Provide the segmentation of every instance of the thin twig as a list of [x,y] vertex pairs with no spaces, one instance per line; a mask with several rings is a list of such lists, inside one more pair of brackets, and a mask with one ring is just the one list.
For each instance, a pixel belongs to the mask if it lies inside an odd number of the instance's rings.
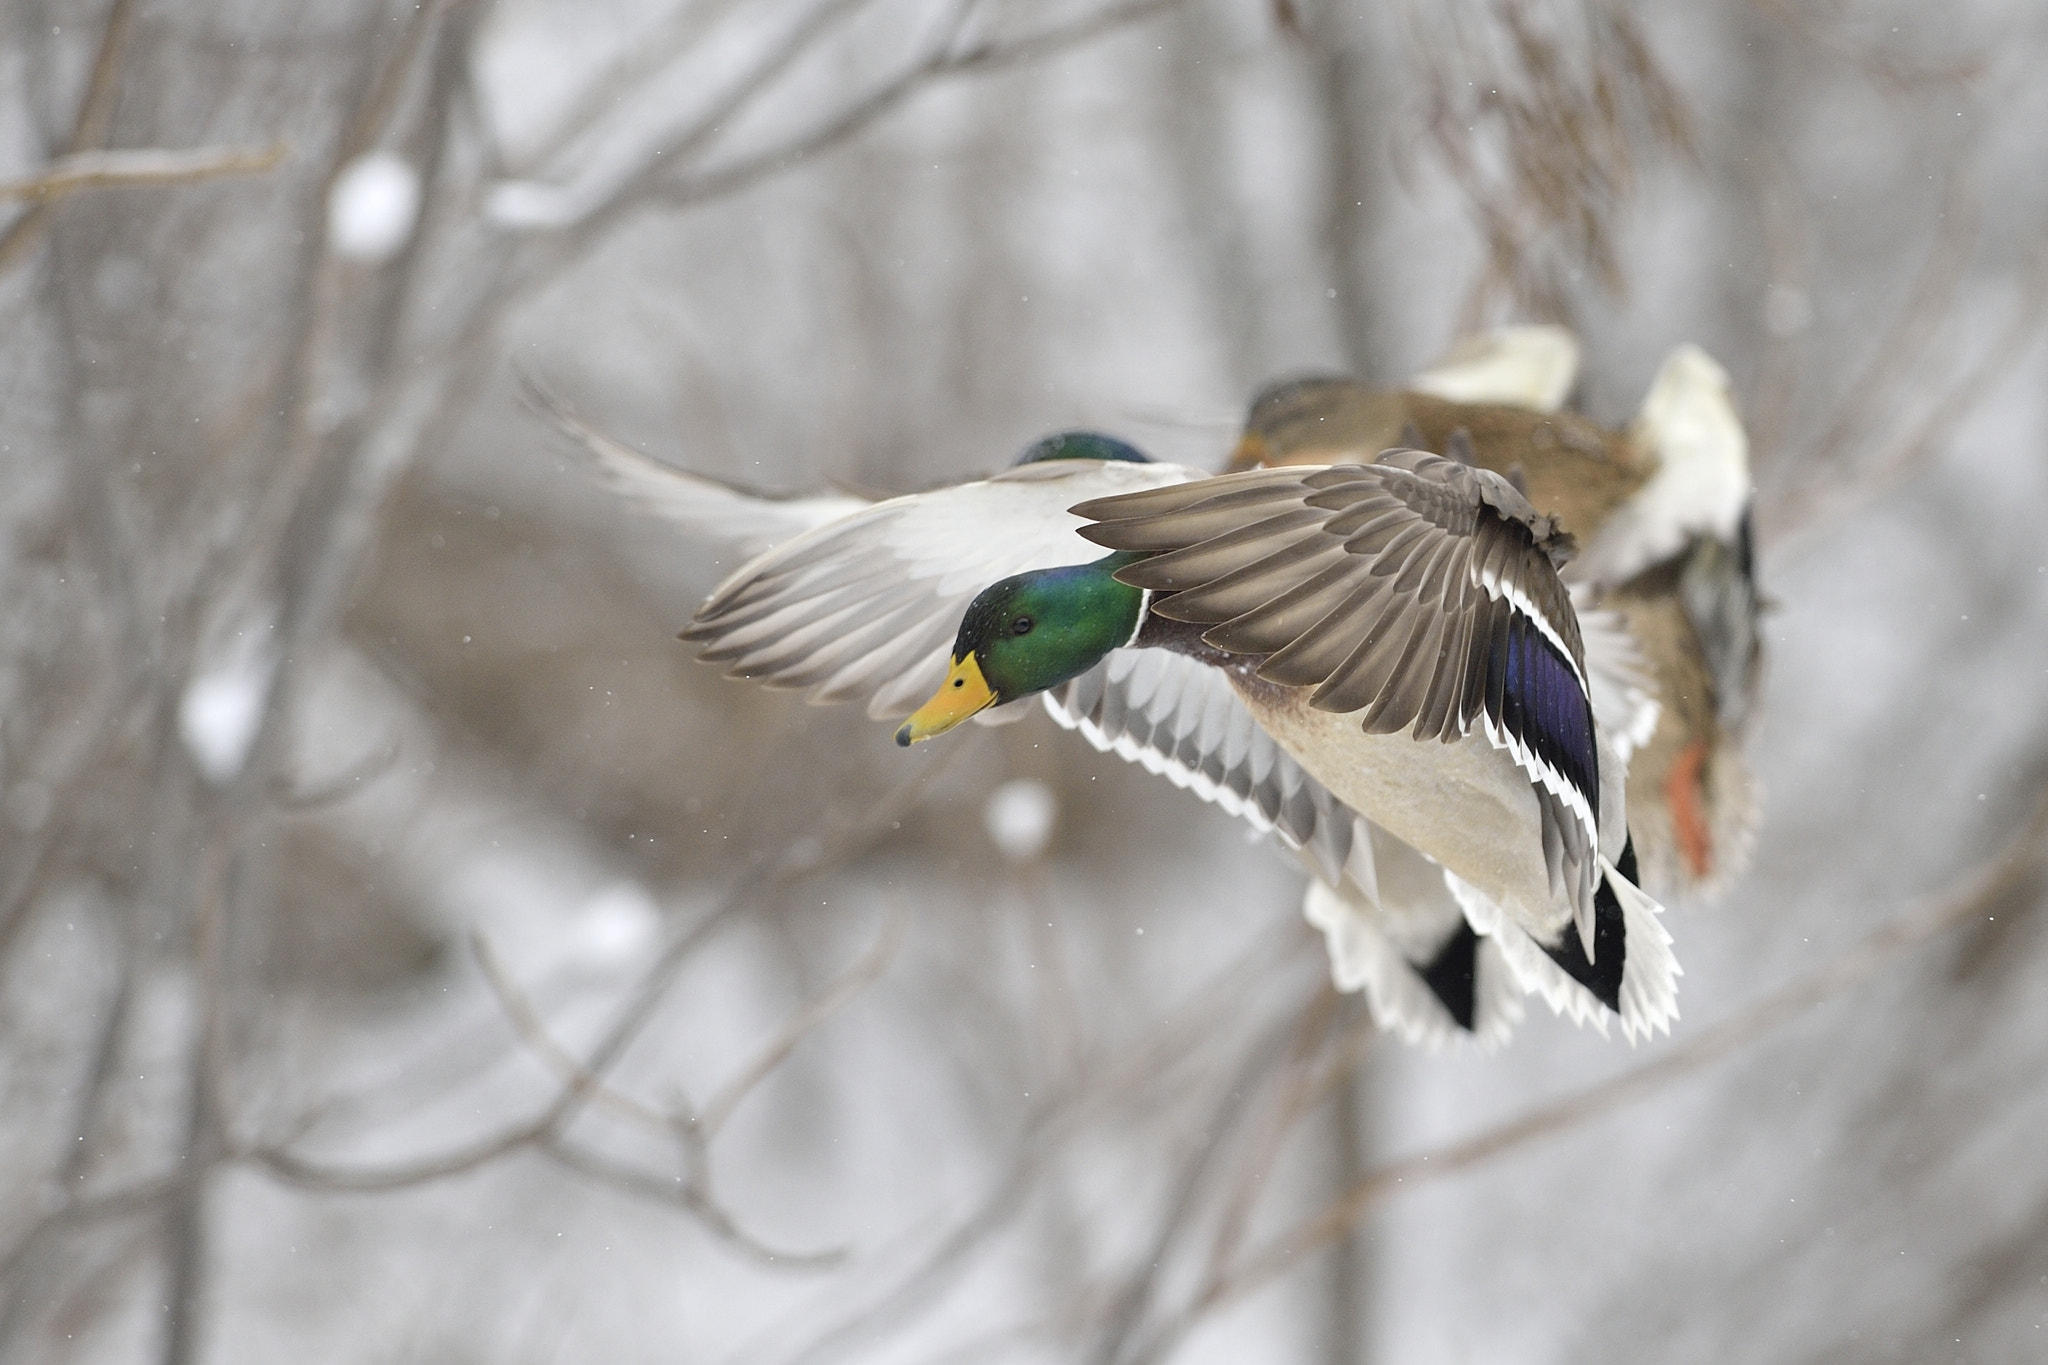
[[1937,338],[1938,322],[1952,311],[1954,298],[1962,285],[1971,247],[1981,227],[1982,200],[1973,190],[1967,165],[1954,167],[1944,180],[1937,216],[1939,224],[1926,259],[1898,315],[1873,352],[1869,362],[1837,407],[1835,420],[1808,452],[1805,463],[1819,465],[1825,478],[1830,466],[1839,462],[1861,429],[1888,414],[1887,396],[1898,392],[1902,378],[1928,353]]
[[[135,0],[114,0],[103,24],[90,75],[64,151],[68,156],[102,146],[112,115],[119,67],[136,6]],[[50,206],[39,203],[33,205],[0,233],[0,275],[35,244],[50,220]]]
[[[62,1201],[85,1178],[99,1150],[92,1141],[100,1126],[101,1109],[121,1057],[135,992],[138,927],[134,916],[116,932],[115,983],[112,998],[103,1005],[93,1050],[78,1096],[68,1140],[48,1186]],[[48,1233],[60,1225],[56,1219],[47,1216],[33,1224],[0,1259],[0,1284],[5,1284],[4,1304],[0,1304],[0,1353],[13,1336],[24,1313],[32,1306],[40,1279],[34,1266],[20,1265]]]
[[554,133],[524,159],[531,167],[544,167],[590,130],[612,110],[681,57],[695,41],[711,31],[726,15],[738,8],[743,0],[723,0],[701,6],[682,0],[662,29],[632,46],[585,87],[584,93],[560,119]]
[[838,1246],[815,1251],[795,1251],[770,1245],[741,1227],[730,1212],[685,1177],[662,1178],[629,1167],[572,1144],[557,1134],[541,1138],[538,1149],[554,1160],[588,1178],[639,1197],[685,1209],[723,1241],[760,1262],[785,1269],[820,1270],[843,1264],[849,1252]]
[[1165,12],[1184,0],[1137,0],[1025,38],[1002,42],[988,40],[958,51],[952,50],[950,33],[923,61],[913,65],[826,124],[784,144],[690,176],[649,181],[643,192],[647,199],[674,205],[693,204],[739,192],[760,180],[834,148],[858,134],[927,85],[959,75],[990,72],[1041,60]]
[[1299,1048],[1305,1034],[1320,1031],[1311,1021],[1326,1017],[1324,999],[1328,993],[1319,989],[1309,1010],[1272,1029],[1248,1050],[1241,1065],[1216,1092],[1216,1105],[1196,1135],[1194,1145],[1183,1164],[1147,1251],[1137,1257],[1138,1273],[1108,1305],[1100,1335],[1089,1358],[1098,1365],[1113,1365],[1124,1358],[1125,1347],[1142,1325],[1172,1252],[1195,1213],[1212,1171],[1252,1107],[1251,1097],[1268,1082],[1284,1049]]
[[267,172],[281,164],[291,154],[289,146],[279,143],[264,147],[206,147],[190,149],[142,149],[80,152],[61,157],[34,175],[0,182],[0,201],[22,199],[47,203],[76,192],[99,188],[191,182]]
[[1788,499],[1761,527],[1771,541],[1780,543],[1813,532],[1906,482],[1946,452],[1961,419],[1980,404],[1993,386],[2012,371],[2027,354],[2048,321],[2048,250],[2037,251],[2014,294],[2010,321],[1987,348],[1931,402],[1921,418],[1903,437],[1879,454],[1864,461],[1851,477],[1810,484],[1805,496]]
[[565,1084],[585,1090],[593,1107],[644,1125],[657,1134],[667,1135],[671,1116],[591,1074],[577,1058],[554,1038],[528,995],[519,987],[480,929],[469,934],[468,943],[487,984],[521,1042]]
[[697,1117],[694,1125],[707,1142],[716,1136],[745,1098],[793,1052],[803,1039],[881,976],[901,945],[907,916],[900,904],[894,904],[874,944],[817,998],[786,1022],[753,1059],[713,1094]]
[[1263,1124],[1261,1133],[1241,1163],[1209,1247],[1207,1275],[1214,1279],[1235,1256],[1272,1168],[1291,1133],[1321,1095],[1314,1060],[1327,1042],[1339,999],[1333,988],[1323,982],[1302,1017],[1287,1067],[1286,1087]]
[[605,197],[609,201],[638,194],[638,187],[667,174],[670,168],[689,160],[720,136],[747,108],[773,87],[778,78],[814,47],[822,37],[844,21],[870,0],[826,0],[799,22],[720,98],[700,114],[687,130],[669,139],[655,156],[623,186]]
[[1990,62],[1986,53],[1971,53],[1939,63],[1905,55],[1877,45],[1857,42],[1837,28],[1818,23],[1814,14],[1825,11],[1839,17],[1848,12],[1829,7],[1817,7],[1794,0],[1751,0],[1755,7],[1774,17],[1816,47],[1850,63],[1875,84],[1899,94],[1934,85],[1964,85],[1980,76]]
[[952,1284],[969,1272],[974,1254],[1026,1206],[1034,1178],[1050,1164],[1062,1145],[1078,1137],[1089,1121],[1118,1105],[1150,1105],[1151,1087],[1208,1039],[1193,1021],[1210,1020],[1211,1031],[1237,1032],[1237,1014],[1228,1007],[1301,945],[1299,925],[1289,924],[1264,937],[1262,946],[1231,960],[1221,971],[1174,1002],[1165,1017],[1171,1021],[1125,1051],[1118,1064],[1092,1076],[1075,1076],[1065,1084],[1048,1090],[1027,1118],[1002,1172],[972,1209],[873,1300],[807,1340],[787,1357],[788,1365],[821,1365],[861,1353],[895,1322],[937,1301]]

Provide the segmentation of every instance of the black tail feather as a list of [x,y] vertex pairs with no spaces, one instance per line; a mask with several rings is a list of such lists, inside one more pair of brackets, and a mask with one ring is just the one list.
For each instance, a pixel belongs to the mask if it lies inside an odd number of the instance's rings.
[[1476,974],[1478,937],[1469,924],[1461,918],[1456,929],[1428,963],[1416,966],[1417,973],[1461,1029],[1469,1032],[1475,1031],[1476,999]]
[[[1594,958],[1589,962],[1577,931],[1568,925],[1555,946],[1545,946],[1545,951],[1559,967],[1615,1013],[1620,1014],[1620,994],[1626,962],[1626,935],[1622,907],[1604,875],[1598,879],[1595,896]],[[1631,836],[1614,867],[1632,883],[1639,884],[1636,857]]]

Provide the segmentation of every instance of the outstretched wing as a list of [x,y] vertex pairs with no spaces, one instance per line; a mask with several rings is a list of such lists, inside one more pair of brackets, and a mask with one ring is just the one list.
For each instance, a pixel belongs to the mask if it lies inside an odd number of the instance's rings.
[[1085,504],[1074,510],[1094,521],[1081,534],[1114,550],[1151,552],[1117,577],[1162,594],[1151,606],[1156,615],[1206,626],[1202,639],[1221,650],[1260,657],[1258,675],[1285,685],[1312,689],[1311,704],[1336,713],[1357,713],[1369,733],[1410,730],[1416,739],[1457,740],[1478,727],[1529,774],[1543,812],[1545,858],[1557,887],[1590,914],[1599,838],[1600,777],[1596,734],[1578,622],[1556,570],[1570,543],[1501,476],[1421,451],[1393,451],[1373,465],[1261,470]]
[[592,464],[608,487],[623,499],[713,544],[733,546],[741,563],[809,531],[867,508],[868,500],[843,494],[778,499],[685,471],[626,446],[585,424],[560,402],[536,388],[531,398]]
[[809,690],[814,703],[862,700],[873,718],[905,716],[940,684],[964,611],[977,593],[999,579],[1028,570],[1091,562],[1103,553],[1076,533],[1083,521],[1066,510],[1075,501],[1184,481],[1201,475],[1176,465],[1062,459],[1020,466],[991,478],[876,503],[802,534],[744,565],[714,590],[682,637],[702,645],[705,660],[727,664],[729,674],[779,687]]

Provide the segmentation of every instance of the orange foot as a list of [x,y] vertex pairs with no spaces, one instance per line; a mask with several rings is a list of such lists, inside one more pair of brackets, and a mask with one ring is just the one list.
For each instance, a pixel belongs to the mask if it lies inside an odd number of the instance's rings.
[[1684,860],[1694,879],[1703,880],[1710,876],[1713,865],[1713,839],[1705,808],[1704,781],[1709,746],[1704,739],[1693,741],[1680,752],[1667,779],[1665,796],[1671,815],[1675,839]]

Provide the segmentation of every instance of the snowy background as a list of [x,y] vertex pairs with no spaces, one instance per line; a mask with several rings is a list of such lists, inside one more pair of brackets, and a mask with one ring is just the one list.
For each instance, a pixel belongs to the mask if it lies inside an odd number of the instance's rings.
[[[11,0],[0,13],[0,1358],[29,1361],[950,1362],[2004,1362],[2048,1358],[2048,825],[2048,347],[2048,22],[2026,3],[1186,0]],[[1670,907],[1686,978],[1676,1036],[1634,1049],[1537,1015],[1504,1051],[1430,1056],[1375,1037],[1358,1000],[1333,996],[1293,872],[1218,814],[1034,718],[904,753],[862,717],[723,681],[673,640],[727,559],[614,502],[520,395],[531,378],[612,435],[678,464],[773,490],[907,490],[996,468],[1048,429],[1099,425],[1168,458],[1218,465],[1258,384],[1330,368],[1395,382],[1467,329],[1520,319],[1568,321],[1586,338],[1585,409],[1620,425],[1671,346],[1699,341],[1732,370],[1754,437],[1770,651],[1765,714],[1751,745],[1768,806],[1754,871],[1717,904]]]

